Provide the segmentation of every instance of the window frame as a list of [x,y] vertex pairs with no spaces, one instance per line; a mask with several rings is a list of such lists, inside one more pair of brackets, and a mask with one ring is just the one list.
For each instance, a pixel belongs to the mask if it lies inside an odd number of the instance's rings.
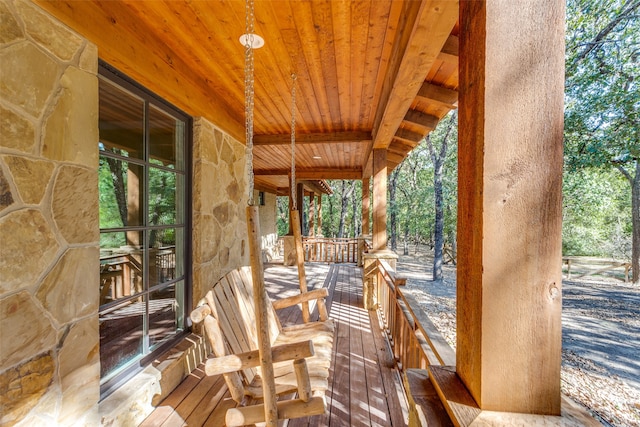
[[[143,266],[144,291],[128,298],[136,298],[143,295],[146,302],[151,294],[161,289],[165,289],[182,281],[184,306],[182,330],[156,346],[153,350],[149,350],[149,331],[143,331],[143,352],[130,361],[115,374],[106,379],[100,378],[100,400],[104,399],[149,365],[162,353],[174,346],[191,331],[188,315],[192,309],[193,284],[192,279],[192,167],[193,145],[193,118],[183,111],[155,94],[112,66],[99,59],[98,70],[98,79],[103,78],[142,99],[144,103],[144,155],[142,159],[109,153],[108,157],[135,164],[144,167],[144,193],[142,211],[143,225],[108,228],[100,228],[100,234],[122,232],[140,232],[145,243],[150,230],[183,229],[184,270],[183,276],[153,285],[149,283],[149,260],[147,254],[150,249],[143,244],[146,261]],[[150,167],[182,175],[184,180],[183,214],[183,222],[165,225],[149,225],[149,179]],[[184,122],[183,169],[178,170],[152,163],[149,154],[149,112],[152,106],[160,111]],[[145,322],[148,323],[148,310],[144,310]],[[105,305],[98,307],[98,313],[103,312]],[[101,151],[98,156],[104,156]]]

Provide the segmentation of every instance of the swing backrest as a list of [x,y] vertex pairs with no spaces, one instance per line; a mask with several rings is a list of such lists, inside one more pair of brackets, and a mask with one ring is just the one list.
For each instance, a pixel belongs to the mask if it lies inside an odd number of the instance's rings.
[[[253,296],[252,276],[250,267],[246,266],[231,271],[214,284],[208,293],[211,297],[213,316],[218,320],[220,329],[225,341],[226,355],[238,354],[258,349],[256,325],[256,314]],[[274,309],[270,304],[268,313],[271,345],[280,333],[281,327]],[[251,383],[257,372],[255,368],[243,370],[247,383]]]

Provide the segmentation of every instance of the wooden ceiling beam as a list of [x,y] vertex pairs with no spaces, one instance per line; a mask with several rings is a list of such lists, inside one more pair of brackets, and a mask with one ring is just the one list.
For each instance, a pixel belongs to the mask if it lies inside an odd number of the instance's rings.
[[[296,134],[295,139],[295,144],[314,144],[363,142],[364,143],[371,142],[371,132],[356,131],[354,132],[340,132],[324,133]],[[276,135],[254,135],[254,145],[287,145],[291,144],[291,134],[278,134]]]
[[[311,180],[334,179],[362,179],[362,168],[356,168],[341,169],[335,168],[312,168],[296,169],[296,180]],[[286,176],[291,171],[288,169],[257,169],[253,171],[255,176]]]
[[430,115],[417,110],[409,110],[404,117],[404,121],[409,122],[427,130],[431,130],[435,129],[440,119],[436,116]]
[[304,180],[302,181],[304,185],[304,186],[308,188],[309,190],[314,192],[316,195],[327,194],[332,194],[328,190],[321,185],[321,180]]
[[[373,129],[373,148],[387,148],[410,106],[417,94],[434,62],[440,53],[458,19],[458,2],[443,0],[424,0],[415,11],[416,15],[412,25],[404,30],[399,30],[398,37],[394,45],[394,50],[400,57],[393,57],[392,61],[400,62],[397,67],[391,66],[383,87],[380,104],[375,117]],[[410,31],[408,38],[404,31]]]
[[404,159],[406,155],[396,153],[388,150],[387,155],[387,159],[388,163],[393,163],[397,164],[401,163]]
[[394,137],[395,138],[412,142],[417,144],[418,142],[424,138],[424,134],[416,132],[411,131],[406,129],[398,129],[395,134]]
[[394,139],[390,145],[389,150],[397,153],[401,153],[405,155],[419,145],[419,142],[409,142],[402,140]]
[[446,108],[453,109],[457,108],[458,95],[458,91],[429,83],[424,82],[418,92],[417,97],[422,98],[430,102],[434,102],[446,107]]
[[453,63],[458,64],[459,52],[459,41],[457,36],[451,35],[447,40],[441,51],[437,58],[445,62]]

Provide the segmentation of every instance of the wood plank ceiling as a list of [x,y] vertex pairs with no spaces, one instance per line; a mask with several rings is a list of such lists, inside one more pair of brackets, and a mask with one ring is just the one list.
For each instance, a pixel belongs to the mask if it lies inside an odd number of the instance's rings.
[[[287,174],[290,168],[291,74],[296,73],[296,176],[301,179],[360,179],[371,174],[371,154],[374,147],[388,150],[388,164],[390,172],[450,110],[457,107],[458,71],[458,4],[457,0],[285,1],[255,1],[255,32],[265,38],[266,46],[255,51],[255,133],[254,166],[257,188],[281,194],[288,194]],[[235,0],[207,1],[55,1],[35,0],[38,4],[97,45],[99,57],[193,116],[203,116],[244,143],[244,49],[237,39],[245,32],[245,2]]]

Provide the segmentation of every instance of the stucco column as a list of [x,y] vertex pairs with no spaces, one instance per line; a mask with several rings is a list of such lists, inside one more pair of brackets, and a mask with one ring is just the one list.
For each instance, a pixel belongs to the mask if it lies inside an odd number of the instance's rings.
[[467,0],[460,3],[459,185],[457,299],[457,373],[482,409],[502,411],[556,415],[560,413],[561,311],[561,203],[563,148],[564,0],[544,0],[529,2]]
[[387,212],[387,153],[386,149],[373,149],[373,176],[374,180],[373,187],[373,251],[386,249],[387,241],[386,224]]

